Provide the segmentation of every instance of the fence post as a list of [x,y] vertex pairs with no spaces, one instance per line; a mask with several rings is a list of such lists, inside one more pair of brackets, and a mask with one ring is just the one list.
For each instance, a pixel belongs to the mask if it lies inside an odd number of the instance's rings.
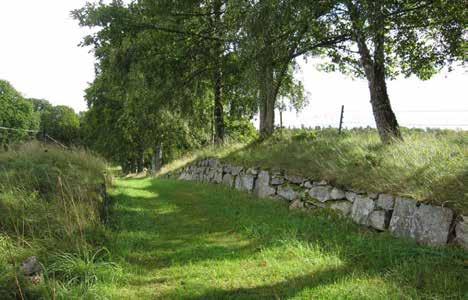
[[341,136],[342,130],[343,121],[344,113],[344,105],[342,105],[341,110],[340,120],[339,125],[339,133]]

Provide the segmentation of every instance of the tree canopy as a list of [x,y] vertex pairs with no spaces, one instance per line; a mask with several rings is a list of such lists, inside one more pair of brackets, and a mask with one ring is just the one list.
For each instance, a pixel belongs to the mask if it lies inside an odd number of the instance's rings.
[[24,99],[23,97],[8,81],[0,80],[0,128],[0,146],[5,147],[9,144],[23,140],[28,137],[34,136],[34,130],[37,130],[39,125],[39,120],[34,112],[32,103]]
[[164,149],[163,159],[168,159],[185,150],[240,137],[254,137],[251,121],[258,113],[260,137],[268,137],[275,129],[275,110],[290,107],[301,109],[307,102],[302,84],[293,77],[299,56],[321,56],[329,59],[321,68],[327,71],[338,71],[366,78],[369,82],[370,96],[377,127],[383,142],[389,142],[394,138],[401,138],[396,117],[392,110],[386,87],[386,79],[415,74],[425,80],[441,68],[463,58],[466,11],[461,0],[448,1],[438,0],[417,1],[411,0],[336,0],[316,1],[294,0],[268,0],[262,1],[226,0],[160,1],[138,0],[127,4],[120,0],[115,0],[109,3],[89,3],[72,13],[80,25],[95,28],[95,33],[84,38],[82,45],[92,47],[97,60],[96,78],[85,94],[90,109],[83,117],[82,127],[88,144],[123,165],[138,169],[155,158],[160,150]]

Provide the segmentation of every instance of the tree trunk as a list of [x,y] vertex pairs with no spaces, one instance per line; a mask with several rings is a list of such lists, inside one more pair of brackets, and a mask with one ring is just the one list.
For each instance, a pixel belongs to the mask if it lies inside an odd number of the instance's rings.
[[274,131],[274,125],[275,115],[274,113],[276,98],[274,82],[273,71],[271,64],[272,63],[266,62],[262,69],[264,70],[260,76],[262,76],[261,82],[260,93],[260,134],[263,139],[272,135]]
[[152,158],[152,170],[153,174],[155,174],[160,171],[161,167],[162,169],[163,160],[162,162],[163,154],[163,147],[162,143],[159,143],[157,146]]
[[223,144],[224,140],[225,129],[224,122],[224,113],[222,99],[222,73],[220,67],[218,66],[215,71],[214,88],[214,118],[215,136],[214,140],[215,144]]
[[380,66],[374,63],[374,76],[368,79],[368,81],[371,99],[371,103],[376,124],[380,137],[383,143],[390,143],[396,139],[402,139],[401,133],[399,127],[396,117],[392,109],[389,97],[387,92],[387,88],[385,78],[385,73],[382,69],[383,66]]
[[280,124],[280,128],[283,129],[283,113],[282,109],[279,110]]
[[[223,75],[222,68],[223,46],[220,40],[218,38],[214,43],[214,60],[215,58],[214,67],[213,79],[214,93],[214,123],[215,131],[214,142],[219,145],[224,143],[225,126],[224,125],[224,114],[222,98],[222,83]],[[214,16],[213,25],[214,33],[216,37],[221,37],[221,16],[222,0],[217,0],[213,2],[213,10]]]

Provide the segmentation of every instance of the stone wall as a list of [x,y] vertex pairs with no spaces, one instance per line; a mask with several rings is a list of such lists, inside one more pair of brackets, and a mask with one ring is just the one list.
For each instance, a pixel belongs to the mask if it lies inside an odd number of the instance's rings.
[[304,177],[296,176],[280,171],[269,171],[256,168],[247,168],[225,164],[216,159],[205,159],[184,168],[178,175],[178,179],[183,180],[222,184],[241,191],[251,192],[261,198],[268,198],[288,202],[290,209],[304,210],[324,208],[328,208],[350,218],[355,222],[364,226],[368,226],[380,231],[389,231],[395,236],[400,237],[411,238],[422,244],[437,246],[444,245],[448,243],[457,243],[468,250],[468,217],[456,216],[452,210],[448,208],[423,204],[411,199],[399,197],[383,193],[370,193],[349,189],[338,188],[325,181],[314,181]]

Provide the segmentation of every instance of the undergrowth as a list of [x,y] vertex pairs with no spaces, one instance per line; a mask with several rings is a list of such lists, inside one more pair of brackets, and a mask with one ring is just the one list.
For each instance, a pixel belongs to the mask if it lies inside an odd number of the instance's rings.
[[[22,299],[47,298],[64,299],[93,297],[93,285],[99,280],[108,280],[116,274],[111,272],[118,267],[109,262],[109,255],[104,248],[107,237],[107,232],[101,221],[104,198],[102,192],[107,179],[104,173],[106,166],[102,160],[81,149],[65,150],[36,143],[30,143],[18,146],[7,152],[0,153],[0,299]],[[43,274],[39,282],[34,282],[24,277],[20,267],[22,262],[30,256],[36,256],[42,265]]]

